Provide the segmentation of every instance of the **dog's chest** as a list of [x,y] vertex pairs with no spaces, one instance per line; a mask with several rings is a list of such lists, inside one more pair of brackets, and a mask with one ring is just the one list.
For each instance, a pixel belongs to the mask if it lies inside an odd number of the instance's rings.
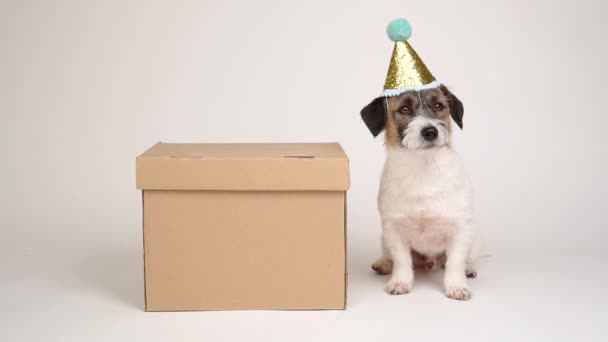
[[463,197],[468,193],[468,181],[460,161],[452,150],[447,148],[429,151],[402,153],[392,153],[388,155],[382,176],[379,197],[379,203],[381,214],[402,215],[409,213],[418,214],[422,212],[433,214],[449,212],[454,206],[458,207],[458,203],[467,200]]
[[379,196],[379,207],[383,220],[392,220],[404,236],[411,242],[413,247],[422,252],[432,252],[444,248],[447,237],[454,228],[455,222],[464,216],[468,215],[470,200],[468,181],[458,157],[450,149],[442,150],[388,155],[382,178]]

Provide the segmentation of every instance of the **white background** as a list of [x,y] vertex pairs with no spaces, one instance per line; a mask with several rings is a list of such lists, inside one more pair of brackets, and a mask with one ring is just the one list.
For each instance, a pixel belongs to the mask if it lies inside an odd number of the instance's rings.
[[[191,341],[254,340],[297,341],[358,339],[420,341],[605,340],[608,321],[607,230],[606,88],[608,51],[608,8],[604,1],[278,1],[0,1],[0,143],[2,147],[0,174],[0,341]],[[227,312],[143,313],[141,210],[140,193],[135,188],[135,157],[158,140],[169,142],[340,142],[350,156],[352,185],[349,195],[349,306],[347,311],[311,312]],[[384,156],[382,139],[373,140],[359,116],[359,110],[381,92],[392,48],[384,32],[387,21],[404,15],[413,23],[412,44],[438,79],[448,85],[465,105],[464,132],[455,132],[456,147],[465,161],[476,190],[476,217],[496,255],[481,262],[478,278],[470,282],[475,296],[470,302],[450,301],[441,294],[441,274],[419,274],[413,294],[391,298],[382,291],[386,278],[374,275],[368,266],[379,253],[379,219],[375,205],[379,176]]]

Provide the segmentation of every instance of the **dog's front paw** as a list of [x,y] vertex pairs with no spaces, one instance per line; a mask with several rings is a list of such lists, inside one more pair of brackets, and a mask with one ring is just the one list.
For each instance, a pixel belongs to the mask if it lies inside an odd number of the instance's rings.
[[465,300],[469,300],[471,298],[472,294],[469,288],[465,286],[446,286],[445,293],[448,298],[465,301]]
[[412,288],[413,288],[412,283],[411,281],[390,281],[387,285],[385,289],[385,290],[388,294],[395,295],[407,294],[407,293],[411,292]]
[[393,261],[387,258],[381,258],[372,264],[372,269],[379,274],[384,275],[391,274],[393,266]]

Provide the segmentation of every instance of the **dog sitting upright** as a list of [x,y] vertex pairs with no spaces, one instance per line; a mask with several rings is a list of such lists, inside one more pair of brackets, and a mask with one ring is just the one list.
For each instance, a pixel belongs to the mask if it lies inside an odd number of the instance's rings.
[[463,105],[446,87],[437,82],[406,40],[411,35],[411,27],[405,19],[399,19],[389,23],[388,32],[395,45],[383,96],[376,98],[361,111],[362,118],[374,137],[385,131],[387,156],[381,180],[378,203],[382,224],[382,245],[383,255],[371,268],[382,274],[392,274],[385,290],[391,294],[404,294],[412,291],[414,278],[413,265],[418,264],[445,264],[444,288],[447,297],[460,300],[467,300],[472,296],[466,278],[476,276],[475,261],[479,249],[477,232],[473,224],[473,205],[471,185],[462,163],[450,143],[452,120],[462,129],[463,125]]

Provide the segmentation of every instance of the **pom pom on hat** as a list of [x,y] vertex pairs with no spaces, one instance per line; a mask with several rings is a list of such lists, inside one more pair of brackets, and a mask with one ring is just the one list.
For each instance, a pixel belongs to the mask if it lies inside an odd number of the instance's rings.
[[395,42],[400,41],[406,41],[411,35],[412,29],[410,23],[406,19],[400,18],[392,21],[388,24],[387,29],[387,34],[390,39]]

